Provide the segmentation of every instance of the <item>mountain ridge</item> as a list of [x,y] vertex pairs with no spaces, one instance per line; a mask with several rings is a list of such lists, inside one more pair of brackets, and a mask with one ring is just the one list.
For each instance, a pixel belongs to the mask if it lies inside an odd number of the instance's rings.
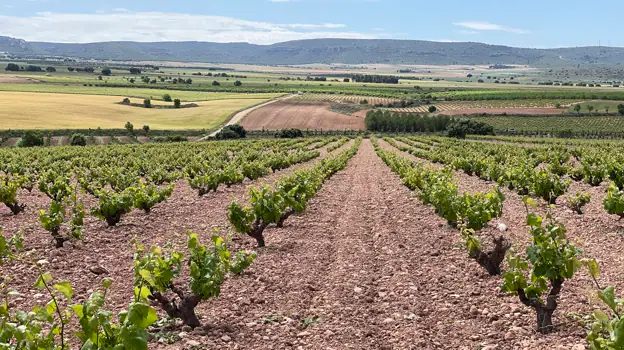
[[0,36],[0,51],[19,56],[52,56],[121,61],[166,61],[282,65],[324,63],[363,64],[380,63],[397,64],[466,65],[505,64],[539,66],[572,66],[589,64],[611,66],[619,65],[624,59],[624,48],[616,47],[600,47],[594,46],[545,49],[521,48],[472,42],[441,42],[418,40],[374,39],[313,39],[282,42],[270,45],[261,45],[245,43],[220,43],[196,41],[164,42],[145,42],[117,41],[80,44],[40,42],[30,42],[20,39]]

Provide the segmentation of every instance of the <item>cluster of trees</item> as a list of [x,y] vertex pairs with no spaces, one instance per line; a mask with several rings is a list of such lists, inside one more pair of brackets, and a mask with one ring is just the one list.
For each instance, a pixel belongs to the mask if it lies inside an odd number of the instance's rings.
[[399,78],[395,76],[375,75],[354,74],[352,77],[353,81],[357,82],[368,83],[378,83],[395,84],[399,84]]
[[460,120],[455,120],[448,125],[447,130],[449,137],[462,138],[462,139],[466,137],[466,135],[494,135],[494,127],[484,122],[470,119],[458,119]]
[[328,80],[327,79],[326,77],[310,77],[310,76],[305,79],[308,81],[320,81],[324,82]]
[[[14,63],[9,63],[5,69],[5,71],[12,71],[17,72],[17,71],[38,72],[43,72],[44,70],[43,68],[39,66],[33,65],[24,66],[20,66]],[[53,67],[47,67],[45,70],[47,72],[56,72],[56,69]]]
[[83,72],[92,73],[96,70],[92,67],[78,68],[71,67],[67,67],[67,70],[70,72]]
[[396,113],[388,111],[372,110],[367,113],[365,120],[367,130],[377,132],[436,132],[445,131],[450,123],[456,121],[452,117],[445,115],[438,115],[434,116],[415,114]]
[[292,129],[283,129],[276,132],[275,137],[278,138],[297,138],[302,137],[304,136],[302,130],[294,128],[290,128]]
[[216,138],[220,140],[229,139],[234,139],[245,138],[247,133],[245,129],[240,125],[236,124],[237,125],[229,125],[224,127],[220,132],[216,134]]

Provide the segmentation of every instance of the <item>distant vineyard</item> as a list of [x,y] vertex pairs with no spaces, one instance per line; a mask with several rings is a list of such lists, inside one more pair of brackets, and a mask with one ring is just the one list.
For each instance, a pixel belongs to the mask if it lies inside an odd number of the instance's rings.
[[[446,102],[432,103],[437,109],[440,112],[457,110],[470,109],[499,108],[556,108],[558,104],[562,107],[567,107],[582,101],[574,100],[551,100],[498,100],[476,101]],[[388,110],[396,112],[415,113],[427,113],[430,105],[423,105],[423,106],[403,108],[392,108]]]
[[335,102],[344,102],[359,103],[365,99],[369,105],[383,104],[386,105],[390,103],[400,102],[399,99],[388,98],[370,97],[364,96],[342,95],[316,94],[303,94],[293,98],[293,100],[304,101],[312,101]]
[[437,92],[431,93],[431,97],[440,99],[451,100],[473,101],[488,100],[513,100],[542,99],[547,100],[552,99],[563,100],[561,99],[597,100],[624,100],[624,91],[609,91],[593,90],[585,91],[581,89],[576,89],[572,90],[557,90],[553,91],[535,90],[475,90],[457,91]]
[[615,116],[611,117],[601,116],[590,117],[560,116],[549,116],[545,117],[529,116],[524,117],[520,116],[487,116],[473,118],[491,124],[495,129],[501,131],[513,129],[520,131],[542,132],[561,131],[565,130],[575,132],[615,132],[619,133],[624,132],[624,118]]

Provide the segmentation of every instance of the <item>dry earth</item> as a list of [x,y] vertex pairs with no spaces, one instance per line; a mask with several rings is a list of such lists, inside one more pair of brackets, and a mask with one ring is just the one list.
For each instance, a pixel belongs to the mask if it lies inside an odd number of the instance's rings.
[[[374,152],[370,140],[365,140],[347,168],[328,180],[303,215],[291,218],[283,229],[268,229],[267,246],[244,275],[226,281],[221,296],[199,306],[198,311],[205,326],[192,331],[176,325],[169,330],[184,339],[169,345],[153,341],[149,348],[160,349],[556,349],[584,349],[584,329],[566,316],[572,313],[587,313],[599,304],[589,297],[592,289],[589,280],[583,272],[565,285],[555,317],[558,330],[547,336],[534,334],[534,314],[515,298],[499,293],[500,278],[490,277],[459,247],[459,235],[409,191]],[[246,199],[246,183],[200,197],[183,182],[179,182],[171,199],[157,206],[149,216],[134,210],[119,227],[109,228],[88,217],[85,242],[68,249],[54,249],[38,221],[37,211],[49,201],[36,191],[20,194],[30,206],[27,212],[13,218],[5,208],[0,208],[0,220],[8,233],[23,228],[33,259],[47,258],[52,273],[59,279],[69,280],[76,290],[78,302],[99,284],[101,277],[88,272],[90,267],[100,265],[108,270],[115,283],[108,297],[107,307],[117,311],[124,307],[132,294],[132,238],[137,237],[147,245],[171,243],[183,250],[185,230],[197,231],[205,242],[214,227],[229,232],[225,208],[233,197]],[[556,212],[568,225],[570,238],[579,244],[587,256],[600,258],[604,284],[624,285],[621,273],[624,261],[615,247],[622,245],[621,227],[602,210],[600,200],[603,188],[574,184],[570,194],[579,189],[591,191],[593,197],[584,216],[578,216],[562,206]],[[494,226],[500,222],[508,226],[505,236],[520,247],[529,242],[520,196],[505,190],[507,197],[503,216],[482,234],[500,234]],[[22,307],[45,301],[46,297],[30,287],[37,273],[24,262],[10,262],[0,267],[0,273],[14,277],[11,286],[32,298],[16,301]],[[463,191],[486,190],[492,187],[491,183],[457,172],[455,176]],[[266,177],[257,182],[273,183],[281,176],[316,163],[318,159]],[[236,236],[232,244],[234,248],[254,248],[251,238]],[[390,144],[380,141],[382,147],[390,149]]]
[[246,129],[251,130],[276,130],[290,128],[325,130],[364,130],[365,126],[364,119],[352,116],[345,115],[328,110],[330,103],[324,102],[304,102],[284,101],[282,102],[277,102],[253,111],[246,116],[240,124]]

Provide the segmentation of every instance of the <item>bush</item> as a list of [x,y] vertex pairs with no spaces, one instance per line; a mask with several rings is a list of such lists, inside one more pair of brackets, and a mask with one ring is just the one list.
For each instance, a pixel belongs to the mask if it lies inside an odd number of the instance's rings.
[[216,80],[212,82],[212,85],[215,86],[220,86],[221,84],[217,81]]
[[149,99],[145,99],[143,103],[145,108],[150,108],[152,107],[151,102],[151,100]]
[[44,144],[43,134],[41,132],[33,131],[26,131],[23,135],[21,140],[18,146],[21,147],[26,147],[43,146]]
[[167,136],[161,136],[155,137],[151,140],[154,142],[161,143],[180,142],[184,142],[188,141],[187,137],[180,135],[169,135]]
[[447,132],[449,137],[462,138],[469,134],[474,135],[494,135],[494,130],[492,126],[486,123],[469,119],[462,119],[449,124],[447,128]]
[[106,69],[102,69],[101,74],[105,76],[109,76],[113,73],[112,72],[109,68],[104,68]]
[[292,128],[290,129],[283,129],[277,132],[275,135],[276,138],[296,138],[303,137],[303,133],[300,129]]
[[13,63],[9,63],[5,69],[5,71],[20,71],[20,69],[19,65]]
[[56,69],[53,67],[47,67],[46,70],[46,72],[53,73],[51,72],[56,72]]
[[368,104],[368,100],[364,99],[360,101],[361,106],[362,105],[366,105]]
[[246,136],[246,130],[241,126],[237,124],[236,125],[232,125],[226,126],[218,133],[217,132],[216,138],[220,140],[229,139],[245,138]]
[[128,106],[131,102],[129,98],[124,98],[122,102],[122,104],[127,104]]
[[162,98],[163,100],[163,101],[167,102],[171,102],[172,100],[171,96],[168,94],[164,94]]
[[242,82],[237,80],[237,81],[234,82],[234,86],[238,86],[236,87],[241,86],[242,86]]
[[180,99],[176,99],[175,98],[174,103],[175,108],[179,108],[181,107],[181,103]]
[[85,136],[81,134],[77,133],[78,134],[73,134],[70,139],[69,144],[72,146],[86,146],[87,142]]
[[437,107],[433,105],[431,105],[428,109],[429,112],[432,113],[436,112],[437,111]]

